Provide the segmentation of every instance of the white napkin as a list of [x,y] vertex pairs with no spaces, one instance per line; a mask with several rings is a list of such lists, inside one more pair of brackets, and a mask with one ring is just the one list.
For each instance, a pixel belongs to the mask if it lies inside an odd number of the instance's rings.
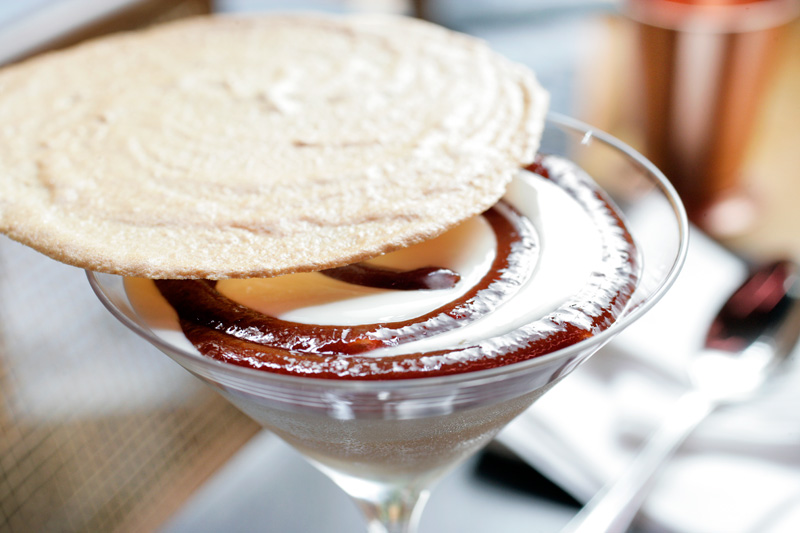
[[[687,262],[674,287],[654,309],[568,377],[498,435],[498,440],[578,499],[586,502],[600,487],[621,472],[688,384],[683,368],[696,349],[702,345],[708,325],[724,301],[747,275],[743,263],[695,230],[692,236]],[[650,527],[659,530],[703,533],[718,532],[800,532],[800,365],[793,361],[782,375],[757,399],[713,413],[692,435],[660,475],[642,511]]]

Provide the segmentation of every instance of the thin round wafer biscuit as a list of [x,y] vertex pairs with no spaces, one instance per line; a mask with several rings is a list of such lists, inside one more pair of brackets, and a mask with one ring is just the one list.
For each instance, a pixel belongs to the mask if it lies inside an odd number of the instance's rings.
[[547,98],[530,71],[495,54],[481,41],[414,19],[384,16],[277,15],[252,17],[203,17],[100,39],[14,65],[0,72],[0,231],[62,262],[98,271],[151,278],[198,278],[259,277],[334,267],[370,258],[435,236],[495,204],[518,167],[532,161],[542,128]]

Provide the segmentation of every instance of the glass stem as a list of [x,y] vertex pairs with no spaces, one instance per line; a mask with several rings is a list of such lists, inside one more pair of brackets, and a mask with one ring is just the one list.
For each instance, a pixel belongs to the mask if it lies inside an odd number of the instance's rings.
[[366,521],[368,533],[416,533],[422,511],[430,496],[430,489],[447,470],[440,469],[420,475],[396,476],[375,479],[360,477],[331,468],[319,463],[313,463],[346,493],[350,496],[360,509]]
[[426,489],[420,490],[413,488],[386,487],[382,490],[377,491],[368,497],[353,497],[367,520],[367,533],[415,533],[425,504],[428,499],[430,492]]

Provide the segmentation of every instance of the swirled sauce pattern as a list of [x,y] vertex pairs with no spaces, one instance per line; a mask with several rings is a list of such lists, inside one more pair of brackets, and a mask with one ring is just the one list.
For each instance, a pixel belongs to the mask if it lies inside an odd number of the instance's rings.
[[[638,260],[634,243],[617,211],[591,179],[571,162],[545,155],[514,181],[506,199],[482,215],[493,233],[493,257],[480,276],[470,275],[460,295],[420,313],[398,320],[352,324],[313,323],[270,316],[229,298],[217,289],[216,282],[191,280],[156,281],[158,289],[178,314],[183,333],[200,353],[234,364],[279,373],[341,379],[397,379],[450,374],[500,366],[546,354],[581,341],[609,327],[622,312],[637,284]],[[570,203],[558,204],[563,219],[537,220],[537,213],[556,198]],[[567,292],[552,297],[538,308],[531,300],[541,296],[543,286],[552,284]],[[553,273],[581,279],[554,279]],[[359,306],[358,298],[343,306]],[[570,233],[560,234],[554,228],[559,226]]]

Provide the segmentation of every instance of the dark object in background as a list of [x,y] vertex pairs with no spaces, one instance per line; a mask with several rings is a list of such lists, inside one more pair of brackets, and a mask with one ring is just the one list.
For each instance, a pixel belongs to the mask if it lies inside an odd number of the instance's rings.
[[476,475],[483,481],[496,484],[557,503],[578,509],[582,506],[577,500],[525,462],[517,458],[510,453],[495,451],[491,447],[479,455],[479,459],[476,466]]

